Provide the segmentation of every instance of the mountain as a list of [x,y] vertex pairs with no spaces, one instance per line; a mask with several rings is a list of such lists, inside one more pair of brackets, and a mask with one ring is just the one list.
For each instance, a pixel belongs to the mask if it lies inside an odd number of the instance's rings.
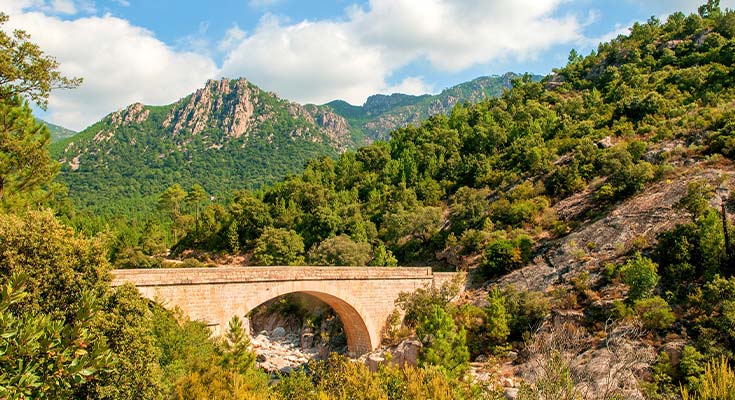
[[[418,124],[432,115],[447,114],[457,104],[463,102],[476,103],[484,99],[497,97],[502,94],[504,90],[511,88],[513,80],[522,76],[514,73],[507,73],[501,76],[485,76],[449,88],[436,95],[427,95],[415,96],[403,94],[384,95],[380,94],[370,96],[363,106],[353,106],[341,100],[336,100],[326,104],[338,114],[346,118],[350,125],[366,137],[372,139],[387,140],[391,131],[410,124]],[[543,77],[533,74],[532,80],[538,81]]]
[[275,94],[264,91],[244,79],[208,81],[205,87],[173,104],[162,106],[148,106],[138,103],[110,114],[72,138],[53,144],[52,153],[63,164],[59,179],[68,186],[70,195],[82,208],[89,207],[97,211],[136,212],[143,206],[151,208],[155,197],[167,187],[176,183],[187,188],[197,182],[204,186],[209,194],[217,197],[227,195],[232,189],[254,187],[273,181],[302,168],[306,160],[323,156],[333,156],[354,145],[347,121],[326,107],[308,105],[304,106],[278,98]]
[[77,132],[48,122],[40,119],[37,121],[44,123],[48,128],[50,132],[51,138],[52,143],[60,141],[71,137],[77,134]]
[[63,164],[58,179],[68,186],[70,195],[80,208],[90,208],[96,212],[133,213],[152,209],[156,196],[171,185],[178,183],[186,189],[195,183],[202,184],[210,195],[220,198],[229,195],[234,189],[256,188],[301,170],[307,160],[323,156],[333,157],[347,150],[376,140],[388,138],[388,132],[399,127],[417,123],[435,114],[446,113],[458,102],[475,102],[501,94],[518,75],[506,74],[502,76],[483,77],[445,90],[437,95],[416,96],[400,94],[370,96],[363,106],[353,106],[343,101],[335,101],[322,105],[302,105],[282,99],[259,88],[245,79],[209,80],[203,88],[173,104],[162,106],[148,106],[138,103],[112,113],[75,136],[53,144],[51,153]]

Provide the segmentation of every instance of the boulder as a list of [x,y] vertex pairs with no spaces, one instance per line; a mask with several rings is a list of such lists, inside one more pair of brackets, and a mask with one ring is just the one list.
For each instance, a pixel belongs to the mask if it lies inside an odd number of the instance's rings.
[[402,367],[407,365],[412,366],[416,366],[418,363],[418,359],[420,351],[423,345],[420,341],[414,340],[404,340],[393,349],[391,351],[393,358],[392,360],[394,364]]
[[372,354],[367,357],[367,358],[365,362],[370,371],[375,372],[378,370],[380,365],[385,362],[385,358],[378,354]]
[[276,327],[271,334],[271,337],[274,338],[281,338],[285,337],[286,333],[285,329],[284,328],[279,326],[280,327]]
[[504,392],[505,397],[509,400],[513,400],[517,399],[518,395],[519,389],[515,388],[506,388]]
[[304,350],[310,349],[314,347],[314,334],[309,332],[306,332],[301,335],[300,344],[301,349]]

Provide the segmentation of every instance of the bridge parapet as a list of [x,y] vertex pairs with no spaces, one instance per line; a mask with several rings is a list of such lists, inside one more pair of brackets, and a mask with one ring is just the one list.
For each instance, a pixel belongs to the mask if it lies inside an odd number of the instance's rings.
[[137,286],[156,286],[230,283],[302,281],[312,280],[319,281],[363,280],[379,280],[434,279],[431,268],[415,267],[333,267],[280,266],[276,267],[227,267],[205,268],[172,268],[150,269],[122,269],[113,271],[113,277],[112,286],[119,286],[129,281]]

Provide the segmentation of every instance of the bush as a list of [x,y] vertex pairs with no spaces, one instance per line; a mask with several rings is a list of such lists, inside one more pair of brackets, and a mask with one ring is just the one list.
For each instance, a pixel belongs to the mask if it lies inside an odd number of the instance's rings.
[[354,266],[364,266],[373,258],[371,254],[371,247],[369,243],[356,243],[348,235],[340,235],[324,240],[309,252],[309,260],[315,265]]
[[657,329],[661,330],[669,328],[675,320],[675,318],[668,303],[661,297],[656,296],[654,297],[637,300],[634,304],[633,308],[641,320],[645,328],[650,329]]
[[486,275],[490,277],[504,274],[520,268],[524,266],[529,262],[533,245],[533,240],[528,236],[523,234],[511,240],[507,239],[498,239],[492,242],[486,247],[483,259],[482,268]]
[[629,286],[628,298],[631,303],[641,299],[649,297],[653,292],[653,290],[658,283],[659,277],[657,273],[658,265],[651,260],[636,253],[636,255],[622,266],[620,271],[623,282]]
[[428,314],[424,316],[416,331],[424,346],[421,352],[420,365],[432,365],[445,372],[450,376],[461,376],[468,367],[469,353],[466,343],[466,331],[462,328],[458,329],[451,318],[441,306],[434,305]]
[[255,247],[253,255],[258,265],[298,265],[303,263],[304,242],[300,235],[294,231],[285,229],[268,227],[264,229],[263,233],[256,241]]
[[682,396],[683,400],[695,399],[702,400],[735,400],[735,373],[723,355],[718,361],[713,360],[708,363],[703,374],[700,377],[696,392],[696,396],[688,390],[684,388],[682,390]]

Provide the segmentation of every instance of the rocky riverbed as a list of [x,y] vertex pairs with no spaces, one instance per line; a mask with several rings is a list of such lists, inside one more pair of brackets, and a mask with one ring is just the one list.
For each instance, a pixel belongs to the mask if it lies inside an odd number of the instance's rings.
[[270,335],[267,331],[263,331],[251,339],[252,350],[258,355],[256,359],[259,367],[269,372],[276,373],[274,372],[286,373],[307,363],[310,359],[322,357],[327,350],[324,346],[311,347],[311,346],[304,347],[302,343],[302,338],[294,334],[285,334],[284,328],[276,329]]

